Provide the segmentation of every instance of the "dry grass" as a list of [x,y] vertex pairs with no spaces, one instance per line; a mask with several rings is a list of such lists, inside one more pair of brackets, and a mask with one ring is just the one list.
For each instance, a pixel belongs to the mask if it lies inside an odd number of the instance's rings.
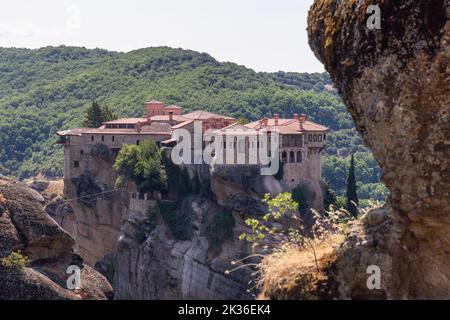
[[261,283],[263,290],[259,297],[261,299],[274,299],[278,300],[289,299],[306,299],[310,300],[326,298],[329,293],[328,278],[326,274],[325,269],[332,258],[334,249],[338,247],[344,239],[344,234],[334,234],[314,243],[315,253],[320,269],[317,270],[315,258],[313,252],[302,247],[286,244],[262,260],[260,267],[261,275]]
[[64,183],[63,180],[58,180],[54,181],[49,181],[47,188],[43,191],[44,196],[45,196],[51,200],[58,198],[63,196],[64,187]]

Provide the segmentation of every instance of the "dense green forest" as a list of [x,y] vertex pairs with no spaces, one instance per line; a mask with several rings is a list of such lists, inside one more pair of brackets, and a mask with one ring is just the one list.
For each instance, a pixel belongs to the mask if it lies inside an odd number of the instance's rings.
[[333,89],[329,77],[325,74],[279,73],[258,73],[248,68],[231,63],[220,63],[206,53],[163,47],[143,49],[126,53],[63,46],[59,47],[48,47],[37,50],[0,48],[0,173],[17,177],[21,179],[42,173],[48,176],[57,176],[62,174],[62,149],[56,143],[55,131],[81,126],[84,119],[84,113],[94,99],[120,116],[143,116],[144,102],[150,98],[181,105],[188,110],[200,108],[249,120],[253,120],[276,113],[290,118],[295,113],[306,113],[311,120],[316,121],[330,128],[330,142],[324,153],[323,176],[340,196],[344,194],[350,154],[355,152],[355,169],[360,199],[383,199],[387,191],[380,182],[381,171],[372,156],[364,146],[345,107]]

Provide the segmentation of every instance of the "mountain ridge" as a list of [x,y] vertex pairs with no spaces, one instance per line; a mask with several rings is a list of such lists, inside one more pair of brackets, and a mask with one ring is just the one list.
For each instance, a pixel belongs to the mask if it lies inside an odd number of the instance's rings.
[[[60,46],[31,49],[0,48],[0,173],[22,179],[41,173],[50,176],[57,176],[62,174],[62,152],[55,139],[56,131],[80,126],[87,106],[94,100],[109,107],[121,117],[142,116],[145,102],[149,98],[161,100],[169,104],[179,104],[189,111],[199,108],[240,118],[250,121],[276,113],[291,118],[293,113],[306,113],[310,119],[332,128],[329,156],[343,157],[354,151],[366,156],[367,150],[357,134],[352,120],[337,94],[331,88],[331,82],[327,74],[315,74],[284,72],[270,73],[258,72],[231,62],[219,62],[208,54],[188,50],[165,47],[144,48],[125,53],[98,49]],[[346,177],[340,177],[340,185]],[[377,184],[376,178],[369,181]],[[379,169],[375,168],[378,176]]]

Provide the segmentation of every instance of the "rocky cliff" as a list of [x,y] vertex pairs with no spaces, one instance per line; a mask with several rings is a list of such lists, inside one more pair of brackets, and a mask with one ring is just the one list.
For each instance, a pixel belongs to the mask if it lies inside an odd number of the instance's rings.
[[[106,279],[96,271],[83,263],[83,258],[74,250],[75,240],[65,231],[44,211],[43,207],[45,200],[39,193],[18,182],[0,176],[0,258],[10,257],[12,252],[19,252],[30,261],[21,268],[9,265],[0,264],[0,299],[43,299],[47,300],[62,299],[111,299],[113,295],[112,288]],[[66,283],[69,276],[66,272],[70,265],[78,266],[81,270],[81,289],[74,291],[67,290]]]
[[[112,169],[114,158],[108,149],[105,154],[104,145],[94,145],[89,152],[85,152],[82,164],[84,168],[78,176],[64,179],[64,197],[67,202],[61,203],[56,198],[49,202],[46,208],[50,215],[75,239],[77,249],[89,265],[94,266],[98,264],[103,264],[117,251],[117,241],[122,223],[127,216],[130,192],[136,189],[126,187],[120,188],[115,187],[117,175]],[[31,186],[39,190],[49,188],[35,183]]]
[[[356,123],[358,130],[380,164],[384,172],[383,180],[391,193],[388,206],[370,213],[365,220],[355,225],[350,236],[338,250],[329,271],[337,286],[337,296],[341,298],[450,298],[450,288],[450,154],[450,0],[387,0],[381,1],[361,0],[316,0],[309,13],[308,30],[311,47],[325,65]],[[366,284],[368,265],[379,265],[382,273],[382,290],[368,290]],[[381,30],[369,30],[366,25],[368,5],[379,4],[381,11]]]
[[[249,283],[253,278],[251,269],[243,268],[229,274],[225,271],[235,268],[230,262],[249,256],[251,252],[248,244],[239,240],[239,235],[246,229],[244,221],[246,216],[262,214],[265,210],[260,200],[262,194],[269,192],[278,193],[281,189],[279,182],[272,177],[267,181],[263,181],[247,167],[226,168],[230,172],[223,172],[223,168],[203,166],[184,166],[167,170],[179,170],[172,175],[179,178],[191,187],[184,195],[177,194],[178,201],[171,200],[161,201],[154,212],[147,208],[155,208],[155,202],[151,201],[142,206],[138,200],[131,200],[128,217],[122,227],[119,239],[119,246],[115,268],[115,289],[118,298],[147,299],[254,299],[248,291]],[[176,190],[183,189],[179,185]]]

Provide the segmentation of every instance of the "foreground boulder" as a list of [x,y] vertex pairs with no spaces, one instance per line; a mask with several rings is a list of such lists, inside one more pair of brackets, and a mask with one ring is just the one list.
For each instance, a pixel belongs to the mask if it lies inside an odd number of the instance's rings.
[[[308,29],[310,44],[314,52],[325,65],[356,123],[358,130],[380,164],[384,172],[383,180],[391,192],[389,205],[368,217],[368,221],[361,223],[339,250],[330,272],[338,287],[338,297],[343,298],[422,298],[427,299],[450,298],[450,162],[450,0],[444,0],[363,1],[346,0],[316,0],[309,14]],[[382,286],[381,290],[368,290],[366,283],[368,265],[377,265],[381,268]],[[366,25],[368,6],[378,3],[381,7],[381,30],[369,30]]]
[[[29,261],[20,266],[15,265],[11,267],[0,263],[0,299],[6,300],[13,299],[43,299],[47,300],[62,299],[109,299],[113,297],[112,288],[106,279],[96,271],[88,266],[83,264],[83,260],[73,249],[75,243],[72,237],[57,224],[43,209],[44,199],[39,193],[15,181],[0,176],[0,258],[10,257],[12,252],[19,252]],[[68,290],[66,283],[69,276],[66,272],[67,268],[72,265],[81,268],[81,289],[73,291]]]

